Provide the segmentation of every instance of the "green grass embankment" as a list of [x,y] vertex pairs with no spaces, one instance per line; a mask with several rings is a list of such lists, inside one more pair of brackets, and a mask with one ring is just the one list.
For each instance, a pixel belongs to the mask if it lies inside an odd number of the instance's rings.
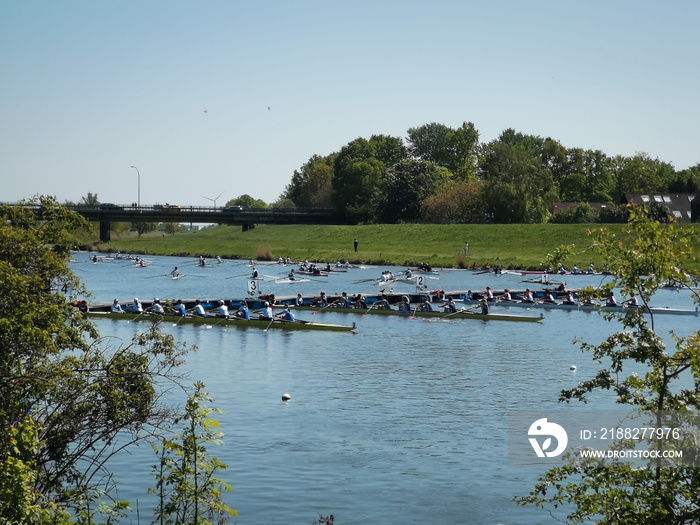
[[[236,258],[240,259],[261,258],[268,254],[273,259],[288,257],[296,261],[305,259],[333,263],[337,260],[371,264],[402,265],[412,266],[424,262],[436,267],[456,267],[459,263],[483,265],[501,265],[505,268],[540,268],[545,257],[563,244],[574,244],[580,255],[570,261],[585,269],[593,261],[597,266],[601,259],[591,252],[583,252],[590,241],[587,235],[587,228],[598,228],[602,225],[517,224],[513,225],[441,225],[405,224],[399,225],[326,226],[315,225],[259,226],[246,232],[237,227],[221,227],[195,232],[181,232],[173,236],[154,233],[139,238],[135,236],[113,238],[111,242],[100,245],[99,250],[136,254],[173,255]],[[624,225],[605,225],[615,232],[620,232]],[[469,242],[468,258],[464,261],[464,242]],[[353,252],[353,238],[359,241],[358,253]]]

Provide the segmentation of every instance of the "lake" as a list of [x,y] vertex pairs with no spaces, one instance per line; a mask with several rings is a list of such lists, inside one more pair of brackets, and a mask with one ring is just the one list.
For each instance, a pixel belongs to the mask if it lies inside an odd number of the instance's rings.
[[[571,341],[599,342],[620,326],[590,312],[511,309],[497,310],[519,315],[544,313],[542,323],[487,322],[467,319],[434,320],[303,312],[301,319],[340,324],[358,323],[355,333],[266,331],[231,327],[163,326],[179,340],[199,347],[189,355],[186,366],[192,381],[201,380],[225,415],[219,417],[226,443],[208,451],[230,466],[222,475],[234,487],[224,500],[240,514],[232,523],[310,524],[321,515],[334,514],[336,524],[477,523],[484,524],[555,523],[545,511],[515,507],[510,498],[528,493],[545,468],[508,465],[508,410],[547,410],[567,408],[557,403],[558,392],[594,375],[598,366]],[[148,257],[150,266],[142,269],[127,261],[90,263],[88,253],[76,253],[73,268],[97,301],[196,298],[245,298],[250,267],[236,260],[199,269],[192,258]],[[271,278],[287,275],[289,267],[258,264],[258,272],[269,277],[259,282],[260,292],[281,295],[379,291],[376,283],[356,281],[378,278],[384,269],[399,273],[406,268],[386,267],[355,269],[313,281],[276,285]],[[148,473],[155,459],[147,446],[113,464],[121,498],[130,500],[142,523],[150,523],[154,501],[145,492],[154,483]],[[528,276],[483,274],[445,270],[425,281],[430,289],[471,290],[536,287],[522,282]],[[666,335],[672,330],[683,336],[698,328],[697,317],[657,315],[657,330]],[[146,324],[99,320],[99,333],[127,341]],[[688,293],[661,290],[653,305],[681,308],[695,308]],[[587,276],[562,276],[570,287],[597,285],[606,278]],[[596,407],[613,407],[612,398],[595,395]],[[176,265],[185,276],[175,281],[166,276]],[[393,291],[414,291],[415,287],[397,282]],[[289,403],[280,400],[284,392],[292,395]]]

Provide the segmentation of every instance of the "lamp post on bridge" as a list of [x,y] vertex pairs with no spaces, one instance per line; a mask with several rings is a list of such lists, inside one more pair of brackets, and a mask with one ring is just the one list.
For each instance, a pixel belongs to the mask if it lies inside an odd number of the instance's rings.
[[137,167],[132,165],[131,168],[136,169],[138,178],[138,199],[137,203],[139,210],[140,208],[140,173]]

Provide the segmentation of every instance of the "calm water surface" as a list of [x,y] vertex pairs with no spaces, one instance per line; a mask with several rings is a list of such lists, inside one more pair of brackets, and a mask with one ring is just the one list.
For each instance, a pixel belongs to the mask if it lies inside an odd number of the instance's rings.
[[[199,350],[189,355],[187,365],[192,380],[202,380],[225,415],[220,417],[226,443],[208,452],[230,465],[224,476],[234,488],[226,502],[240,513],[235,523],[309,524],[322,515],[335,514],[336,524],[475,523],[487,524],[554,523],[546,512],[514,506],[511,497],[527,494],[544,470],[536,467],[511,467],[507,461],[507,410],[546,409],[563,408],[556,401],[559,392],[594,374],[597,366],[572,343],[575,336],[595,344],[619,326],[589,312],[536,310],[546,315],[542,323],[485,322],[470,320],[430,320],[304,312],[300,318],[343,324],[358,323],[357,333],[263,331],[230,327],[164,326],[179,341],[197,345]],[[154,257],[152,266],[141,268],[122,262],[90,264],[86,253],[78,253],[73,267],[98,301],[194,298],[240,298],[246,295],[248,266],[230,261],[210,268],[196,268],[193,259]],[[112,466],[119,483],[120,497],[138,503],[141,523],[150,523],[153,503],[145,493],[152,482],[148,472],[154,456],[144,447]],[[318,281],[288,285],[261,281],[261,292],[282,295],[305,293],[376,292],[377,284],[353,282],[378,277],[388,267],[353,270]],[[428,287],[446,290],[524,288],[523,277],[514,275],[478,275],[465,271],[444,271],[427,281]],[[657,316],[657,327],[665,334],[674,329],[681,335],[697,329],[697,317]],[[128,341],[144,324],[102,321],[97,324],[101,334]],[[692,308],[689,296],[663,290],[655,305]],[[565,277],[571,287],[601,283],[601,277]],[[276,277],[289,271],[285,267],[258,265],[259,273]],[[175,282],[164,276],[176,266],[188,276]],[[600,406],[611,407],[612,400],[599,395]],[[394,291],[412,291],[411,285],[397,284]],[[517,314],[533,314],[523,309],[501,310]],[[282,393],[292,394],[291,402],[281,402]]]

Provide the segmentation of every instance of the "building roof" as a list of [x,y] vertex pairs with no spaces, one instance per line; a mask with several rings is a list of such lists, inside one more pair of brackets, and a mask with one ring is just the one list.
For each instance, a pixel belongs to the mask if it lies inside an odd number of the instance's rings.
[[667,207],[676,220],[680,222],[690,222],[692,219],[692,212],[691,203],[698,194],[694,193],[667,193],[652,192],[648,193],[625,193],[624,202],[627,203],[647,204],[653,202]]

